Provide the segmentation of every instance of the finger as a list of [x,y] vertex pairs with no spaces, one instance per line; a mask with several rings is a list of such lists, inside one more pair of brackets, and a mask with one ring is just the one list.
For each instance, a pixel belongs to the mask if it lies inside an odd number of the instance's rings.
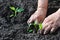
[[51,29],[52,28],[51,25],[47,25],[49,26],[46,28],[45,27],[44,34],[47,34]]
[[52,26],[52,28],[50,32],[51,33],[52,33],[56,31],[58,27],[57,26],[55,21],[51,26]]
[[51,33],[55,32],[56,31],[58,27],[53,27],[50,32]]
[[35,21],[38,25],[41,21],[41,20],[37,18]]
[[33,14],[28,20],[27,23],[31,23],[34,17],[33,18]]
[[36,15],[35,18],[33,14],[28,20],[27,23],[30,23],[36,19]]
[[51,18],[47,17],[48,18],[44,18],[46,19],[42,22],[46,23],[52,20],[51,19]]
[[48,25],[49,25],[53,22],[51,21],[45,24],[42,23],[43,27],[40,33],[41,33],[46,29],[44,28],[48,27]]
[[44,30],[48,25],[49,25],[53,23],[53,21],[50,21],[50,22],[43,24],[45,23],[42,23],[43,27]]
[[45,17],[40,17],[42,16],[38,17],[37,16],[38,23],[42,23]]

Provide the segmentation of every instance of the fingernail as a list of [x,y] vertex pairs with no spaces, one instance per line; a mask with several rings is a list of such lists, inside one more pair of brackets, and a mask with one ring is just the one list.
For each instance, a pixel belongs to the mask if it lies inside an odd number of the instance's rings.
[[46,34],[46,31],[44,31],[44,34]]
[[31,21],[30,18],[27,22],[28,23],[32,22]]
[[54,29],[53,27],[51,30],[51,33],[53,33]]
[[50,33],[53,33],[51,30]]

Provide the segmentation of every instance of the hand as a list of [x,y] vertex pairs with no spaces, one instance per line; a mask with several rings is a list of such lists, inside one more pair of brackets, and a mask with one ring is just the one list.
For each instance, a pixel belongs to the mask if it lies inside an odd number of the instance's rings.
[[43,30],[42,28],[41,33],[45,34],[49,32],[50,30],[51,33],[56,31],[57,27],[58,29],[60,25],[60,11],[59,13],[58,11],[54,13],[45,18],[45,19],[42,24],[43,26]]
[[36,20],[38,21],[38,23],[43,21],[46,16],[46,12],[47,10],[43,8],[38,8],[36,12],[33,14],[31,16],[27,22],[28,23],[30,23]]

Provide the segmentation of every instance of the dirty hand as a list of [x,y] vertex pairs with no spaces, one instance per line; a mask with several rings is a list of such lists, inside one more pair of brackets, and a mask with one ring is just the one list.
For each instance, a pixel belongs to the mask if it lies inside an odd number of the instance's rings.
[[50,30],[50,33],[57,31],[56,30],[60,25],[60,11],[58,9],[58,11],[52,14],[45,18],[45,19],[42,24],[43,26],[42,31],[41,29],[41,33],[45,34],[49,32]]
[[42,8],[38,8],[36,12],[33,14],[31,16],[27,22],[28,23],[30,23],[36,20],[38,21],[38,23],[43,21],[46,16],[46,9]]

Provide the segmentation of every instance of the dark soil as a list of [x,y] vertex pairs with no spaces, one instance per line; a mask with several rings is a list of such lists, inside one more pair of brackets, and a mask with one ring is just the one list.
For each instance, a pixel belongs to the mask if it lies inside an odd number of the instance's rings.
[[[60,40],[60,30],[57,30],[55,33],[51,34],[50,33],[46,35],[42,35],[34,33],[27,33],[26,30],[28,26],[26,22],[27,22],[28,19],[32,14],[33,13],[36,11],[37,5],[37,0],[0,0],[0,40]],[[58,0],[59,1],[55,0],[57,1],[51,0],[53,1],[49,1],[49,3],[48,12],[46,13],[50,14],[54,12],[59,8],[60,4],[59,3],[60,1]],[[11,17],[13,18],[8,17],[11,16],[9,15],[13,13],[9,8],[10,6],[19,7],[20,7],[24,8],[24,12],[20,13],[18,13],[16,17]]]

